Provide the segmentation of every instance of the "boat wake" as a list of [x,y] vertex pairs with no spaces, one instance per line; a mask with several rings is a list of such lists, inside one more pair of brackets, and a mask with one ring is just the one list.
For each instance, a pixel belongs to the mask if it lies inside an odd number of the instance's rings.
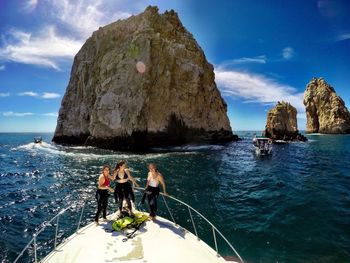
[[111,160],[120,159],[151,159],[162,158],[166,157],[170,155],[185,154],[196,154],[195,150],[196,151],[203,149],[207,149],[207,146],[198,146],[176,147],[169,151],[165,152],[165,148],[163,152],[150,153],[140,154],[120,152],[114,152],[110,150],[106,150],[100,149],[94,147],[86,146],[63,146],[44,142],[38,143],[31,142],[27,144],[21,145],[17,147],[11,148],[11,151],[24,151],[29,152],[35,154],[45,154],[49,156],[63,156],[80,159],[87,160],[102,159],[113,159]]
[[55,146],[51,144],[44,142],[38,143],[30,142],[32,143],[25,144],[11,149],[12,151],[23,150],[43,149],[51,149],[55,148]]

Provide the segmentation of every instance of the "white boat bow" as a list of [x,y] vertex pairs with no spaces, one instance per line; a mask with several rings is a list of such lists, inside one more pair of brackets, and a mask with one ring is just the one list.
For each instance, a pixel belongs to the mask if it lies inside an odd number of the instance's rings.
[[[56,231],[53,250],[40,261],[46,263],[71,262],[122,262],[126,261],[131,263],[146,262],[150,263],[197,262],[205,263],[214,262],[244,262],[235,249],[215,226],[199,212],[187,204],[171,196],[166,196],[174,200],[182,205],[187,207],[194,232],[193,233],[175,223],[175,220],[163,195],[161,196],[170,215],[172,222],[162,217],[157,216],[155,221],[149,220],[144,222],[142,226],[137,230],[132,238],[125,240],[126,235],[134,230],[128,229],[121,231],[112,231],[111,223],[119,217],[117,213],[109,215],[106,222],[102,222],[98,225],[91,223],[80,229],[81,220],[84,213],[84,205],[81,207],[80,216],[76,232],[64,240],[61,244],[57,245],[57,237],[60,216],[70,209],[70,207],[63,210],[48,222],[42,225],[44,226],[34,234],[32,239],[19,255],[14,262],[16,263],[22,256],[27,249],[33,247],[34,262],[38,262],[37,249],[37,236],[48,226],[52,226],[55,222]],[[198,235],[195,221],[193,219],[192,213],[194,213],[209,224],[209,231],[212,231],[215,247],[214,249],[200,239]],[[217,235],[221,237],[233,251],[230,261],[219,255],[217,240]]]

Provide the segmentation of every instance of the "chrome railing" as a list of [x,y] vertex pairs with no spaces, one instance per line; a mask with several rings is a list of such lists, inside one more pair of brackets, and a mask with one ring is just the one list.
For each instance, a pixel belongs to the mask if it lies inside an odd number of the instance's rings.
[[[244,263],[243,259],[242,258],[237,251],[233,246],[221,232],[204,216],[198,211],[186,203],[174,197],[160,193],[168,212],[170,215],[171,219],[176,226],[177,224],[175,221],[174,217],[169,207],[165,197],[166,197],[175,201],[187,207],[189,213],[189,217],[191,221],[194,231],[193,235],[194,233],[199,241],[199,238],[200,240],[197,230],[196,225],[191,212],[192,211],[195,213],[204,220],[211,226],[212,230],[215,248],[217,255],[220,256],[217,243],[216,233],[219,234],[226,243],[231,249],[241,262]],[[143,190],[143,188],[141,188],[135,187],[136,190]],[[190,232],[192,232],[187,229],[186,230]]]
[[[218,257],[219,255],[220,257],[217,241],[216,233],[222,237],[222,238],[231,249],[241,262],[244,263],[242,258],[233,246],[227,239],[210,221],[194,208],[182,201],[174,197],[160,193],[163,201],[169,214],[172,221],[176,226],[177,224],[165,198],[166,197],[186,207],[189,213],[189,217],[191,221],[194,231],[194,233],[198,240],[201,240],[197,231],[196,223],[193,217],[192,212],[196,214],[211,226],[214,242],[216,252]],[[46,226],[51,226],[51,223],[56,220],[55,236],[54,241],[54,250],[56,250],[60,216],[72,208],[77,205],[72,205],[62,210],[50,220],[42,224],[42,227],[33,234],[33,237],[13,262],[16,263],[23,255],[26,250],[33,244],[34,256],[34,262],[36,263],[38,262],[37,251],[38,248],[37,243],[37,238],[40,233],[45,230]],[[85,201],[81,206],[81,210],[79,219],[75,233],[79,231],[86,203]],[[141,188],[135,187],[136,190],[142,191],[145,189]],[[187,229],[187,231],[192,232]]]
[[[51,226],[54,221],[56,220],[56,225],[54,243],[54,250],[56,250],[57,245],[57,241],[59,225],[59,220],[60,216],[64,214],[66,211],[71,209],[77,206],[78,205],[74,204],[62,210],[50,220],[42,224],[41,228],[34,233],[32,238],[21,252],[14,261],[14,263],[16,263],[23,255],[26,250],[29,249],[32,244],[33,244],[34,256],[34,262],[36,263],[38,262],[37,251],[38,248],[37,243],[37,239],[38,235],[46,229],[46,227]],[[84,209],[86,203],[84,202],[81,206],[81,211],[79,219],[75,233],[79,233],[78,232],[80,228],[82,217]]]

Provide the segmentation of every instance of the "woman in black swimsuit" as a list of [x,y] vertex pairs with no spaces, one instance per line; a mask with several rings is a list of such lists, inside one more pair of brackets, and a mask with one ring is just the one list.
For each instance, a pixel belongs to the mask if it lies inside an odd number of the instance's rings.
[[110,187],[110,180],[113,179],[110,175],[110,169],[108,165],[104,165],[102,170],[102,174],[99,176],[98,183],[98,187],[96,193],[96,197],[98,205],[97,207],[97,211],[95,216],[95,220],[96,224],[99,224],[99,218],[101,211],[103,214],[103,219],[106,220],[107,213],[108,197],[109,196],[108,191],[113,192],[115,191]]
[[151,219],[154,220],[156,216],[157,208],[157,199],[160,191],[159,184],[162,186],[164,195],[168,195],[166,191],[166,187],[164,179],[162,175],[157,169],[156,165],[152,163],[148,166],[149,169],[146,186],[145,188],[145,192],[142,199],[143,204],[146,197],[149,205],[149,209],[150,213],[149,214]]
[[135,180],[131,175],[129,169],[127,169],[125,161],[121,161],[117,163],[117,164],[113,174],[113,181],[115,178],[116,182],[115,191],[114,193],[115,199],[118,204],[120,213],[122,212],[123,204],[123,200],[125,200],[130,213],[131,213],[132,209],[130,198],[135,203],[135,199],[132,187],[128,181],[130,180],[135,186],[139,187],[139,186]]

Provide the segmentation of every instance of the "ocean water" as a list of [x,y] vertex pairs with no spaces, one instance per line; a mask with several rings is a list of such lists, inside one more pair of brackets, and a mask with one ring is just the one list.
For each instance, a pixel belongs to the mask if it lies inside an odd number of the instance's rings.
[[[65,207],[87,201],[83,224],[87,224],[93,217],[96,207],[95,197],[96,181],[103,164],[114,166],[119,159],[126,160],[135,178],[144,186],[149,162],[155,162],[166,181],[169,194],[188,203],[204,215],[215,224],[235,247],[246,262],[350,262],[350,136],[310,135],[308,143],[292,143],[284,145],[274,145],[273,156],[261,157],[255,155],[251,145],[252,132],[239,132],[242,141],[221,145],[197,146],[187,146],[168,149],[159,149],[147,154],[122,153],[88,147],[67,147],[51,144],[52,134],[8,133],[0,133],[0,262],[12,262],[44,221],[48,220]],[[60,219],[59,240],[65,239],[76,226],[71,223],[79,218],[79,212],[72,210]],[[54,227],[49,227],[38,238],[39,258],[53,248]],[[176,221],[190,230],[191,226],[186,210],[173,203],[168,202]],[[210,228],[195,217],[201,238],[214,247]],[[232,256],[231,252],[222,240],[218,241],[220,253],[227,256]],[[45,141],[40,145],[33,145],[32,140],[35,135],[41,135]],[[31,248],[22,258],[21,262],[32,262],[32,252]],[[169,217],[161,201],[159,215]],[[114,211],[116,208],[111,197],[109,211]]]

